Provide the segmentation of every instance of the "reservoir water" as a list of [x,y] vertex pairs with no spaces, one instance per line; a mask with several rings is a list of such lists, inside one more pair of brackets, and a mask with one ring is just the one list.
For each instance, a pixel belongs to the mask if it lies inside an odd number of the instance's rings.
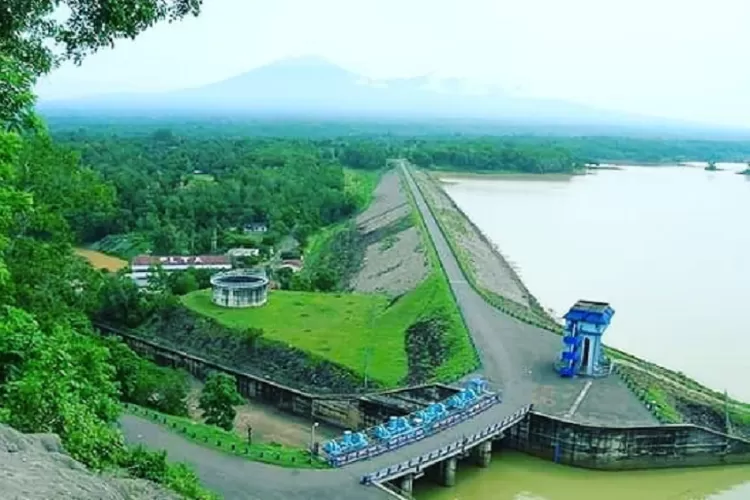
[[515,452],[502,451],[495,454],[489,468],[483,469],[461,463],[457,472],[456,487],[445,488],[425,480],[415,482],[414,495],[417,500],[644,500],[747,500],[750,496],[750,466],[714,467],[710,468],[617,472],[590,471],[563,466]]
[[[750,179],[729,171],[709,172],[693,167],[627,167],[621,170],[601,170],[592,175],[563,178],[475,178],[447,179],[446,192],[517,268],[523,280],[544,306],[561,315],[579,298],[610,301],[617,312],[604,339],[608,344],[685,373],[714,388],[728,390],[732,396],[750,402],[750,342],[747,306],[750,296]],[[582,500],[608,498],[615,500],[729,500],[750,499],[750,466],[627,472],[596,472],[565,467],[515,453],[499,452],[485,471],[471,466],[460,467],[455,488],[442,488],[420,480],[415,485],[415,496],[420,500]]]
[[730,171],[709,172],[693,167],[633,167],[622,170],[603,170],[590,175],[558,179],[488,180],[470,179],[452,180],[443,187],[459,206],[517,268],[524,282],[542,304],[560,316],[579,298],[609,301],[617,311],[605,338],[605,343],[684,373],[717,390],[727,390],[734,397],[750,402],[750,321],[750,178]]

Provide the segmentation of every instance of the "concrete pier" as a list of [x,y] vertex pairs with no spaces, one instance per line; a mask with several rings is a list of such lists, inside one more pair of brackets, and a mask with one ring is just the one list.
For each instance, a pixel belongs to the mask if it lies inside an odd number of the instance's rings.
[[411,496],[413,489],[413,481],[414,477],[413,474],[408,474],[399,479],[399,487],[402,492]]
[[454,486],[456,481],[457,457],[451,457],[440,463],[440,482],[443,486],[450,487]]
[[475,447],[472,451],[473,458],[476,465],[480,467],[485,468],[489,467],[492,457],[492,440],[488,440],[481,443]]

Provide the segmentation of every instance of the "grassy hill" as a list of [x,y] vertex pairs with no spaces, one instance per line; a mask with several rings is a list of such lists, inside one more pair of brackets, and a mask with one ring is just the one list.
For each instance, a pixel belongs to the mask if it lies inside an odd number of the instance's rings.
[[[212,319],[241,337],[249,327],[262,329],[264,340],[303,351],[313,360],[326,360],[346,368],[358,376],[385,387],[432,381],[453,381],[478,367],[478,359],[431,242],[410,197],[399,187],[401,181],[397,173],[391,172],[380,178],[378,189],[373,194],[374,176],[360,177],[357,186],[370,208],[360,214],[347,245],[335,245],[338,226],[328,228],[311,238],[306,253],[305,266],[307,272],[314,271],[321,262],[332,256],[336,262],[351,261],[353,266],[365,269],[371,281],[377,276],[391,285],[391,290],[370,287],[369,293],[353,292],[324,293],[304,291],[271,291],[267,305],[254,309],[227,309],[212,304],[209,290],[197,291],[182,298],[183,305],[202,317]],[[399,240],[410,234],[414,235],[401,246]],[[369,248],[366,259],[361,248]],[[389,252],[386,258],[377,253]]]
[[[435,273],[413,290],[394,301],[385,295],[377,294],[336,293],[332,294],[289,291],[273,291],[266,306],[249,309],[229,309],[214,305],[211,301],[209,290],[196,291],[183,297],[183,304],[192,311],[215,320],[241,334],[246,327],[262,328],[266,339],[281,342],[342,365],[363,376],[367,369],[367,376],[385,386],[397,386],[405,381],[409,371],[409,363],[406,338],[408,329],[440,314],[445,324],[445,338],[440,342],[438,357],[441,361],[434,372],[434,378],[441,380],[454,380],[473,368],[474,354],[460,319],[441,275]],[[424,338],[425,344],[435,339]]]

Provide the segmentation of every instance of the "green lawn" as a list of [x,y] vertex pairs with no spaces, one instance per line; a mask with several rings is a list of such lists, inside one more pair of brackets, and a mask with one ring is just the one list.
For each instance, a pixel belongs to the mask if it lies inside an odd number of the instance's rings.
[[388,298],[382,295],[346,294],[331,294],[277,290],[270,293],[268,303],[263,307],[252,309],[228,309],[211,304],[209,290],[201,290],[183,297],[183,303],[189,308],[201,314],[215,319],[226,326],[236,328],[254,327],[263,329],[265,338],[279,341],[341,364],[359,373],[364,372],[366,348],[371,347],[369,376],[387,385],[395,385],[405,376],[407,367],[404,349],[404,332],[411,322],[411,315],[394,310],[387,311]]
[[189,440],[204,446],[242,457],[252,461],[262,462],[286,467],[299,468],[329,468],[327,463],[317,458],[311,458],[309,452],[300,448],[294,448],[273,443],[255,443],[248,445],[247,441],[232,431],[227,431],[217,427],[194,421],[188,418],[169,415],[135,405],[125,404],[124,412],[151,420],[158,424],[179,434]]
[[[408,371],[406,347],[406,330],[417,321],[439,315],[448,321],[445,337],[448,352],[447,359],[435,371],[434,380],[447,382],[453,381],[478,367],[478,358],[422,220],[415,208],[411,216],[423,235],[423,243],[432,269],[429,275],[418,287],[402,296],[392,304],[390,298],[381,294],[321,293],[276,290],[270,293],[268,304],[256,309],[229,309],[213,305],[209,290],[196,291],[182,298],[183,304],[193,311],[216,320],[227,327],[241,329],[252,327],[263,329],[265,338],[281,342],[344,366],[363,376],[367,365],[367,377],[387,387],[397,386],[403,383]],[[323,229],[309,239],[305,254],[305,267],[313,269],[326,250],[328,241],[347,226],[343,223]],[[347,170],[347,186],[360,192],[365,201],[369,202],[380,173],[352,171]],[[414,203],[409,194],[410,204]]]
[[212,304],[208,289],[194,292],[182,298],[185,306],[203,315],[210,317],[231,328],[240,329],[250,327],[262,328],[266,338],[280,341],[345,366],[360,374],[364,373],[367,354],[369,348],[369,361],[368,376],[386,386],[396,386],[405,378],[408,369],[405,348],[405,331],[415,321],[436,311],[445,314],[450,322],[449,343],[452,355],[436,373],[440,380],[453,380],[467,371],[465,364],[474,364],[474,354],[445,282],[440,273],[435,272],[421,284],[388,308],[389,300],[385,295],[369,294],[331,294],[277,290],[270,293],[268,304],[256,309],[227,309]]

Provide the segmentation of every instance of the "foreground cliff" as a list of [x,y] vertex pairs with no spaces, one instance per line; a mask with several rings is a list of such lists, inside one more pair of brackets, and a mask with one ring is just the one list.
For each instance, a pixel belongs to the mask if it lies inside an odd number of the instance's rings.
[[58,437],[50,434],[23,434],[7,426],[0,425],[0,496],[4,500],[45,500],[66,499],[89,500],[163,500],[180,499],[177,495],[162,489],[147,481],[100,475],[93,473],[65,453]]

